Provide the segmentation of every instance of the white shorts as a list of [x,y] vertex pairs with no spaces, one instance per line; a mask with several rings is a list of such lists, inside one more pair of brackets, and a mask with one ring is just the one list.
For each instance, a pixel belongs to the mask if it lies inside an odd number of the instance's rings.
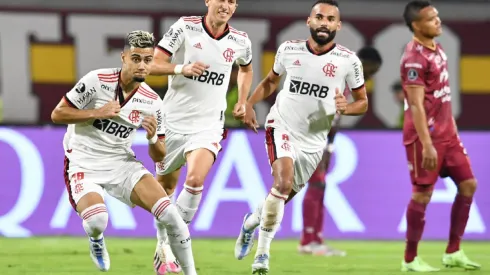
[[280,128],[276,125],[273,126],[268,126],[266,130],[266,148],[269,158],[270,166],[276,160],[280,158],[287,157],[293,160],[294,169],[293,190],[297,193],[301,191],[312,175],[318,166],[323,156],[323,150],[312,153],[303,151],[299,149],[296,141],[292,137],[289,131]]
[[197,149],[206,149],[212,152],[216,158],[222,147],[221,147],[220,143],[223,138],[224,130],[212,130],[204,131],[193,134],[180,134],[170,131],[167,128],[165,135],[165,142],[167,153],[163,162],[156,163],[156,173],[159,175],[165,175],[173,172],[181,168],[186,163],[186,154]]
[[104,199],[104,190],[111,196],[132,207],[134,206],[130,199],[131,194],[135,186],[145,174],[153,175],[143,166],[143,164],[135,159],[124,161],[117,161],[114,165],[115,169],[103,171],[88,171],[82,168],[75,163],[70,162],[69,158],[65,157],[65,163],[64,167],[65,175],[65,183],[69,196],[70,203],[76,211],[76,206],[79,200],[85,195],[92,192],[99,193]]

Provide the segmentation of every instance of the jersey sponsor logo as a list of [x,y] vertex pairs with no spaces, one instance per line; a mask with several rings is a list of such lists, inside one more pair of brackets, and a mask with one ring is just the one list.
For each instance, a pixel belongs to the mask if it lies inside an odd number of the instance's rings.
[[436,90],[433,92],[434,98],[443,98],[441,99],[443,103],[451,101],[451,97],[450,95],[451,91],[449,86],[445,85],[447,86],[445,86],[438,90]]
[[360,83],[364,80],[362,78],[361,80],[362,71],[362,67],[358,62],[354,62],[353,64],[354,72],[354,76],[356,83]]
[[96,89],[92,87],[87,92],[85,88],[85,92],[86,91],[83,95],[79,97],[75,100],[77,104],[81,105],[79,106],[84,106],[87,102],[92,96],[96,91]]
[[336,73],[337,66],[331,63],[327,63],[323,68],[323,72],[325,73],[325,76],[330,77],[335,77],[335,73]]
[[128,138],[130,135],[134,130],[134,128],[125,126],[111,120],[107,119],[97,119],[93,121],[93,126],[98,129],[104,132],[116,136],[114,137],[124,138]]
[[326,86],[321,86],[317,84],[314,84],[306,82],[291,80],[290,83],[290,90],[289,88],[290,93],[312,96],[318,98],[326,98],[328,94],[329,88]]
[[284,49],[284,51],[306,51],[306,48],[303,46],[286,46]]
[[108,91],[113,92],[114,90],[114,89],[110,87],[111,86],[105,84],[101,84],[101,88]]
[[406,68],[416,68],[421,69],[424,67],[419,63],[405,63],[404,66]]
[[338,57],[345,58],[349,58],[350,55],[346,53],[333,51],[332,50],[331,54]]
[[169,28],[169,30],[164,34],[164,38],[165,36],[167,38],[172,36],[173,32],[173,28]]
[[146,104],[150,105],[154,103],[154,101],[152,100],[141,98],[133,98],[132,101],[132,103],[139,103]]
[[157,133],[162,131],[163,122],[163,118],[161,110],[157,110],[156,113],[157,129]]
[[178,29],[174,31],[171,29],[173,34],[168,36],[170,40],[169,42],[169,46],[172,48],[174,48],[179,37],[183,32],[182,28],[178,28]]
[[75,90],[76,92],[80,94],[85,92],[86,88],[85,84],[82,82],[80,82],[76,85]]
[[201,82],[201,83],[205,83],[213,85],[220,86],[222,85],[224,80],[225,74],[221,73],[217,73],[212,71],[205,70],[200,76],[185,76],[186,78]]
[[203,29],[198,27],[186,25],[186,29],[189,30],[197,32],[201,32],[202,34],[203,30]]
[[235,42],[239,45],[244,46],[246,43],[245,39],[241,39],[234,36],[230,34],[229,36],[228,34],[228,40],[231,40]]
[[247,47],[246,50],[246,55],[245,59],[248,60],[250,60],[252,54],[251,47]]
[[223,57],[224,57],[226,62],[233,62],[235,51],[233,49],[229,48],[227,48],[223,53]]

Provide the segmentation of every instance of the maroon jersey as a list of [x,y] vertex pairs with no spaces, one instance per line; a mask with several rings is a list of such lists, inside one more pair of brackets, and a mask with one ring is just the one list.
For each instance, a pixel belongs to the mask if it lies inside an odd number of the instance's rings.
[[[400,68],[401,79],[404,89],[405,96],[407,99],[407,91],[404,86],[413,85],[423,86],[425,88],[424,105],[430,134],[434,143],[448,140],[455,137],[456,129],[452,115],[451,99],[449,83],[449,76],[447,68],[447,57],[440,45],[436,44],[435,50],[424,46],[416,40],[413,40],[407,44],[401,61]],[[419,139],[415,127],[412,114],[405,101],[405,107],[403,131],[403,139],[405,145],[410,144]]]

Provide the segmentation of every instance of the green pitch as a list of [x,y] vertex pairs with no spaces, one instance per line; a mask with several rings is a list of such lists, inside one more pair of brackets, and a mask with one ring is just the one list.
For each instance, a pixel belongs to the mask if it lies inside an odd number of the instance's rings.
[[[348,254],[346,258],[332,258],[305,256],[300,255],[296,252],[297,240],[272,242],[270,275],[290,274],[321,275],[342,274],[356,275],[405,274],[399,271],[403,250],[403,242],[330,242],[337,248],[346,250]],[[60,237],[53,238],[11,239],[0,238],[0,275],[9,275],[34,274],[39,275],[72,275],[81,274],[86,275],[101,274],[92,263],[88,254],[88,244],[87,239]],[[251,264],[253,260],[253,253],[240,262],[233,257],[234,240],[202,239],[194,239],[193,244],[196,263],[199,275],[244,274],[251,274]],[[155,243],[154,239],[124,239],[107,237],[106,240],[111,258],[111,269],[109,273],[120,275],[147,274],[154,274],[152,268],[152,262]],[[483,269],[474,273],[481,274],[490,274],[490,242],[466,242],[463,247],[470,258],[482,264]],[[420,247],[420,255],[429,263],[436,267],[440,266],[441,256],[444,251],[445,243],[441,242],[423,242]],[[443,270],[437,274],[469,274],[460,270]]]

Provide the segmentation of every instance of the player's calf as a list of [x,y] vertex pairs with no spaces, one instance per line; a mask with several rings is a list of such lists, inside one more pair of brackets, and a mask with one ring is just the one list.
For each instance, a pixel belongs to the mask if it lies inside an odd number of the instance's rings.
[[202,197],[203,186],[205,178],[214,163],[215,155],[207,149],[201,148],[189,152],[186,156],[188,169],[184,188],[179,195],[176,202],[177,209],[186,223],[189,224],[197,211]]
[[[165,225],[168,237],[169,243],[178,261],[180,262],[185,275],[192,274],[196,274],[193,257],[191,243],[190,233],[188,228],[173,205],[172,206],[168,197],[163,197],[155,203],[151,210],[153,214],[161,224]],[[161,259],[162,264],[166,264],[166,259]]]
[[475,179],[471,179],[460,182],[458,185],[458,193],[456,196],[452,206],[450,224],[450,231],[448,244],[446,250],[446,255],[454,254],[460,250],[460,244],[462,240],[469,216],[470,210],[477,184]]
[[89,243],[90,255],[92,260],[99,270],[104,271],[108,271],[110,267],[110,260],[104,240],[103,235],[108,223],[108,214],[105,204],[99,203],[86,208],[79,214],[83,220],[83,227],[85,231],[89,237]]
[[288,198],[289,194],[292,189],[294,172],[293,165],[293,160],[290,158],[281,158],[274,161],[272,165],[274,180],[274,184],[264,203],[262,210],[259,234],[258,245],[256,256],[263,255],[269,255],[270,245],[283,218],[285,202]]
[[409,203],[407,207],[406,220],[407,220],[406,243],[405,253],[404,260],[405,263],[411,263],[417,256],[418,244],[421,240],[425,225],[425,214],[427,205],[430,201],[433,189],[433,185],[414,185],[413,188],[412,198]]
[[108,223],[108,214],[106,206],[103,204],[95,204],[85,209],[80,215],[83,220],[83,227],[88,236],[93,239],[97,240],[101,239],[106,228]]

